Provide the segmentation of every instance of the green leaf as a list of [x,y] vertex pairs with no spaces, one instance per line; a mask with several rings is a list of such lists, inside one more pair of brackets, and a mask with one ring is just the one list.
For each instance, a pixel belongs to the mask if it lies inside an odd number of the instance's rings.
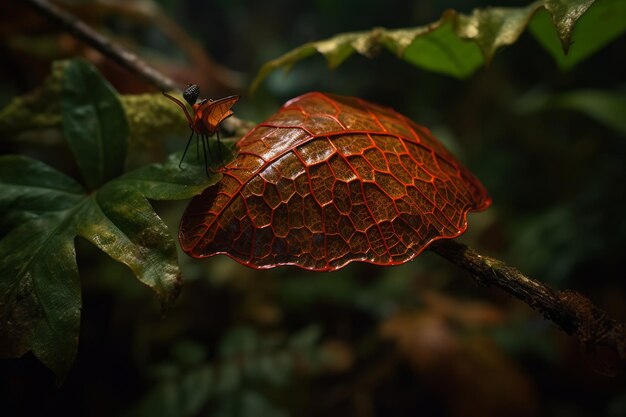
[[624,92],[584,89],[553,95],[543,92],[537,92],[529,94],[518,102],[516,106],[517,110],[522,114],[526,114],[549,109],[565,109],[579,112],[614,130],[620,134],[626,136],[626,95]]
[[555,107],[573,110],[580,112],[613,129],[626,137],[626,94],[607,91],[595,90],[580,90],[558,95],[554,99],[550,104]]
[[8,356],[19,356],[30,349],[42,362],[55,371],[62,378],[71,366],[76,353],[80,316],[81,295],[73,242],[74,232],[68,215],[73,211],[64,211],[32,220],[14,229],[0,243],[0,307],[2,318],[0,324],[1,354]]
[[312,349],[319,341],[323,330],[321,326],[317,325],[311,325],[299,331],[290,338],[289,342],[289,346],[292,348],[300,351]]
[[[153,378],[153,385],[145,395],[124,415],[131,416],[186,416],[204,414],[209,407],[212,411],[211,415],[220,414],[215,409],[222,409],[225,414],[234,406],[238,411],[246,400],[247,390],[262,386],[263,392],[267,392],[267,388],[284,386],[293,381],[295,368],[314,374],[332,359],[320,345],[321,328],[317,325],[313,325],[299,331],[290,337],[272,332],[265,334],[252,327],[242,326],[233,328],[220,340],[217,357],[211,362],[206,362],[206,352],[202,345],[187,340],[174,346],[172,359],[152,367],[150,374]],[[255,413],[251,410],[251,415],[265,415]]]
[[[600,0],[592,4],[588,11],[584,12],[592,3],[588,1],[553,2],[553,20],[549,14],[542,11],[537,14],[530,24],[530,31],[555,60],[561,69],[571,69],[578,63],[591,55],[626,31],[626,2],[619,0]],[[568,12],[574,20],[580,17],[573,32],[566,26],[554,24],[552,20],[567,22]],[[567,43],[562,43],[564,38]],[[599,26],[603,30],[598,30]]]
[[126,264],[138,279],[156,292],[164,309],[170,307],[181,287],[175,242],[166,226],[153,210],[147,199],[188,199],[219,180],[219,174],[207,179],[203,165],[186,165],[184,170],[178,168],[180,153],[169,157],[166,163],[148,166],[108,182],[95,192],[88,193],[75,181],[41,162],[22,156],[0,156],[0,205],[3,229],[9,231],[0,241],[0,355],[16,357],[30,350],[62,380],[71,367],[77,348],[81,306],[80,287],[75,257],[74,240],[76,236],[84,237],[117,261]]
[[426,35],[416,37],[404,51],[402,58],[412,64],[427,70],[452,76],[458,78],[468,77],[484,63],[479,49],[476,44],[469,42],[458,37],[453,28],[452,23],[448,22]]
[[83,205],[84,192],[80,186],[71,179],[40,162],[23,157],[5,156],[0,159],[0,206],[2,210],[4,228],[13,227],[0,241],[0,353],[4,356],[20,356],[29,349],[49,367],[64,375],[70,367],[76,352],[81,300],[73,242],[74,236],[72,213],[80,210]]
[[72,60],[67,62],[62,80],[61,107],[64,134],[73,153],[86,183],[90,189],[94,189],[123,173],[129,129],[124,110],[116,92],[102,76],[89,64],[81,60]]
[[476,9],[469,15],[462,14],[454,10],[448,10],[443,13],[440,19],[428,25],[411,28],[391,30],[382,28],[376,28],[370,31],[356,32],[340,34],[325,40],[307,43],[263,65],[251,86],[251,91],[255,90],[269,73],[279,68],[289,69],[297,62],[317,52],[325,56],[331,69],[339,65],[355,52],[368,57],[373,57],[384,47],[403,60],[424,69],[460,78],[468,77],[481,65],[489,62],[502,47],[515,43],[538,11],[545,9],[550,16],[563,49],[567,51],[571,41],[571,34],[577,21],[595,0],[539,0],[525,7],[510,8],[500,7]]
[[255,390],[249,389],[243,389],[234,395],[223,397],[216,409],[211,415],[215,417],[287,417],[289,416],[288,412],[276,405],[263,395]]
[[[210,178],[207,178],[203,161],[196,163],[190,163],[186,161],[193,161],[196,157],[194,152],[190,149],[181,170],[179,163],[183,153],[179,152],[169,155],[165,163],[152,164],[130,172],[117,179],[115,183],[141,190],[142,194],[146,197],[155,200],[173,200],[186,199],[201,193],[205,188],[218,182],[223,175],[219,173],[213,173]],[[230,143],[222,143],[222,151],[225,145],[230,146]]]
[[180,154],[171,155],[164,164],[156,164],[122,175],[127,144],[128,126],[123,109],[114,90],[93,67],[82,61],[68,61],[54,65],[60,82],[62,116],[65,135],[87,185],[88,191],[72,178],[41,162],[22,156],[0,156],[0,342],[0,356],[17,357],[30,350],[62,380],[72,365],[77,350],[81,304],[80,282],[76,262],[74,241],[77,236],[83,237],[114,259],[128,266],[140,282],[155,290],[164,310],[171,306],[180,289],[180,278],[175,241],[164,223],[154,211],[147,199],[162,200],[188,199],[220,180],[221,173],[207,178],[204,165],[186,163],[183,169],[179,168]]
[[177,417],[194,416],[201,412],[202,408],[206,406],[215,384],[215,377],[213,367],[205,364],[199,364],[194,367],[179,370],[174,374],[164,378],[124,415],[130,417]]
[[[12,225],[23,223],[46,214],[65,210],[78,203],[85,191],[79,183],[43,163],[31,160],[26,164],[22,158],[14,157],[3,157],[0,166],[0,178],[2,190],[2,196],[0,196],[0,231],[3,231]],[[37,177],[36,183],[32,180]]]

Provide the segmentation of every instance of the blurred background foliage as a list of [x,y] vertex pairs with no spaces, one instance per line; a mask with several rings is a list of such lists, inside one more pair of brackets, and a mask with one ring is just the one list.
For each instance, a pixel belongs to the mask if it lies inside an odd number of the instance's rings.
[[[249,270],[222,256],[197,262],[180,253],[185,285],[173,311],[162,318],[156,299],[124,268],[79,239],[76,244],[84,296],[78,359],[64,385],[56,388],[53,374],[28,353],[24,358],[0,361],[0,415],[13,416],[52,414],[91,416],[401,416],[626,416],[626,380],[623,374],[611,377],[600,374],[603,355],[582,352],[578,344],[525,306],[493,290],[479,288],[462,272],[427,252],[405,266],[390,268],[353,264],[335,273],[317,274],[286,267],[268,271]],[[182,83],[197,82],[207,97],[244,93],[235,110],[240,118],[258,121],[275,112],[285,100],[313,89],[357,96],[388,105],[429,128],[478,175],[490,191],[495,203],[487,212],[469,216],[469,232],[461,239],[560,289],[571,288],[583,292],[617,319],[626,321],[625,267],[622,258],[625,240],[626,120],[626,39],[623,34],[600,51],[565,72],[528,32],[465,81],[420,70],[384,52],[373,60],[356,55],[331,73],[320,55],[295,66],[289,75],[273,72],[253,97],[244,95],[259,66],[299,45],[347,31],[417,26],[437,20],[446,7],[469,13],[473,7],[527,5],[527,1],[345,1],[143,0],[128,1],[86,0],[62,2],[64,7],[138,53],[158,69]],[[149,86],[13,0],[0,3],[0,106],[42,84],[53,60],[81,55],[94,62],[121,94],[155,92]],[[61,167],[73,164],[54,129],[1,137],[1,152],[25,153]],[[162,159],[167,152],[183,148],[184,134],[135,149],[128,165]],[[152,203],[174,232],[185,203]]]

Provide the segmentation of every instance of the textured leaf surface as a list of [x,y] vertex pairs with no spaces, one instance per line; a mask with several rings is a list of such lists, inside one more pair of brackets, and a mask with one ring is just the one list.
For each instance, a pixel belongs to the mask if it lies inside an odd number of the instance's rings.
[[469,210],[484,210],[491,202],[483,186],[427,130],[392,110],[355,98],[315,93],[309,93],[288,102],[278,113],[259,125],[238,142],[239,156],[225,167],[222,180],[192,200],[181,221],[179,236],[182,248],[193,257],[205,257],[223,253],[248,266],[265,269],[279,265],[295,265],[312,270],[335,270],[355,260],[384,265],[403,263],[415,257],[434,239],[456,237],[466,229],[466,215]]
[[[462,78],[469,76],[482,64],[489,63],[500,48],[515,43],[538,10],[547,10],[546,16],[551,16],[551,33],[544,35],[553,38],[555,29],[563,51],[555,51],[561,55],[569,48],[573,29],[578,20],[594,2],[594,0],[539,0],[525,7],[499,7],[476,9],[468,16],[453,10],[444,11],[440,19],[428,25],[411,28],[390,30],[382,28],[376,28],[370,31],[346,33],[324,40],[305,44],[263,65],[250,89],[254,91],[266,76],[277,68],[289,69],[297,62],[317,52],[323,55],[327,60],[330,68],[335,68],[355,52],[368,57],[376,55],[382,48],[386,48],[399,57],[415,65],[428,70]],[[603,38],[593,43],[600,46],[613,38]],[[541,43],[552,51],[553,45],[551,40]]]

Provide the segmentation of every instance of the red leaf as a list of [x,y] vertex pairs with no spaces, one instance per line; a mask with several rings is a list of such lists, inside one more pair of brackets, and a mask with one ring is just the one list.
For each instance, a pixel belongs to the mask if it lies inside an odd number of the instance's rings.
[[447,151],[428,130],[390,109],[355,98],[313,92],[290,100],[274,115],[248,133],[238,144],[239,156],[225,167],[223,179],[192,200],[181,221],[179,237],[183,250],[196,259],[224,253],[244,265],[256,268],[269,268],[281,265],[296,265],[305,269],[327,271],[338,269],[353,261],[362,261],[382,265],[402,264],[416,256],[435,239],[456,237],[465,231],[467,211],[486,209],[492,202],[482,184]]

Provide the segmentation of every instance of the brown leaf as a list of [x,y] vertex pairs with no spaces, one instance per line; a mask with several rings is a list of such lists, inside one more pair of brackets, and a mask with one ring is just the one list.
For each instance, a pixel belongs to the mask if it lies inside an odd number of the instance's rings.
[[411,260],[436,239],[457,237],[467,229],[466,214],[470,211],[486,209],[492,202],[482,185],[428,130],[390,109],[357,98],[312,92],[291,100],[274,115],[251,131],[237,143],[239,155],[222,170],[223,179],[192,200],[181,221],[179,236],[182,249],[191,256],[201,258],[223,253],[247,266],[264,269],[282,265],[295,265],[308,270],[330,271],[338,269],[355,260],[381,265],[397,265]]

